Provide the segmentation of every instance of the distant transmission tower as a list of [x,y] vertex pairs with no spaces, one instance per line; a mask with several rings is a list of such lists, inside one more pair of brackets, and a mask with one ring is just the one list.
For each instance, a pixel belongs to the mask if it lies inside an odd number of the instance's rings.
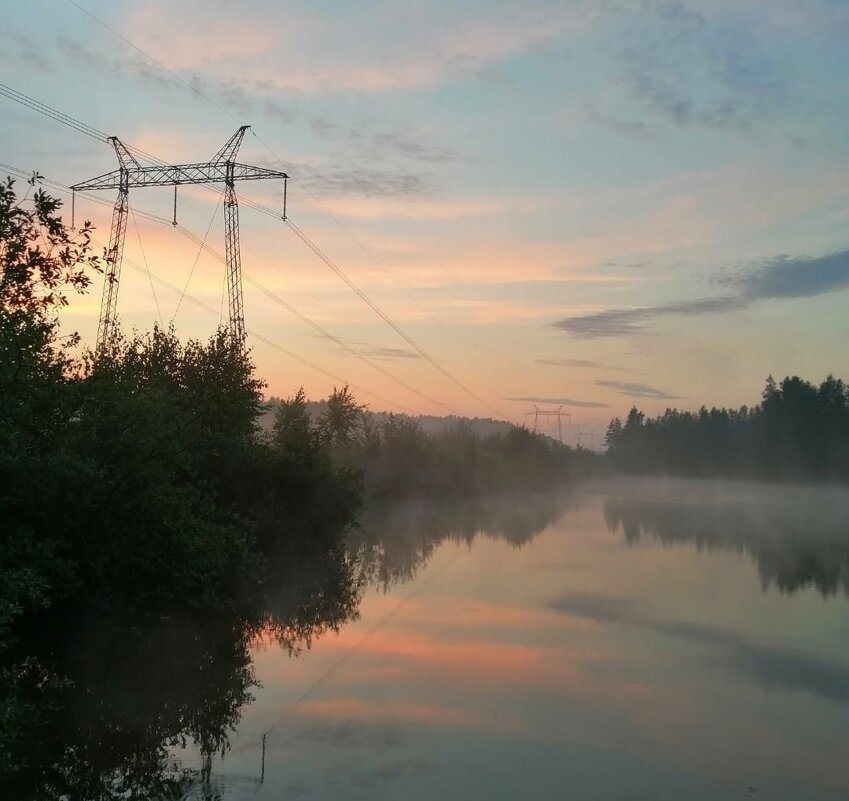
[[548,418],[556,418],[557,422],[558,436],[561,443],[563,442],[562,418],[567,418],[567,422],[571,422],[571,414],[562,411],[563,405],[559,406],[556,410],[541,410],[534,404],[533,410],[526,412],[525,419],[527,422],[528,417],[533,415],[534,422],[533,429],[534,433],[538,433],[539,417]]
[[128,194],[130,187],[174,186],[174,212],[173,225],[177,226],[176,217],[177,187],[182,184],[201,184],[224,183],[226,271],[230,333],[240,346],[244,346],[245,330],[242,290],[238,207],[235,185],[236,180],[284,179],[284,197],[283,220],[286,216],[285,200],[288,175],[283,172],[237,163],[235,159],[245,133],[250,126],[243,125],[209,162],[174,165],[141,166],[126,146],[115,136],[107,140],[113,145],[120,165],[118,169],[72,186],[73,192],[118,189],[118,195],[113,211],[109,246],[106,254],[107,270],[104,283],[95,353],[100,353],[110,339],[115,325],[118,288],[122,262],[128,210]]

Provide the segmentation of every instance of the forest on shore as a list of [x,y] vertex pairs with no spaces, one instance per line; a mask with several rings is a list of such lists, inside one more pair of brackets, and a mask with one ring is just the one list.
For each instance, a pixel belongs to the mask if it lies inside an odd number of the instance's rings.
[[770,376],[766,381],[759,404],[734,409],[701,407],[697,412],[668,409],[662,414],[650,418],[634,406],[624,421],[616,417],[611,421],[606,432],[607,460],[615,471],[627,474],[743,478],[770,481],[795,481],[805,483],[849,483],[849,388],[844,381],[829,375],[818,385],[794,375],[777,382]]
[[[334,388],[320,417],[311,417],[303,389],[274,405],[270,432],[257,422],[268,409],[249,354],[222,328],[205,341],[181,341],[173,329],[116,335],[97,355],[82,348],[78,336],[61,333],[58,320],[72,293],[86,292],[104,263],[92,250],[90,224],[73,231],[61,221],[61,202],[42,191],[35,176],[20,198],[11,178],[0,185],[0,592],[0,786],[14,798],[125,798],[143,791],[166,794],[168,747],[189,738],[206,754],[222,749],[252,681],[248,648],[254,636],[272,637],[293,650],[356,615],[366,550],[376,559],[383,549],[359,527],[361,513],[404,502],[463,505],[491,494],[551,491],[590,472],[595,457],[519,428],[480,437],[462,422],[432,436],[404,415],[369,416],[347,387]],[[145,666],[156,663],[185,677],[185,686],[176,682],[164,707],[124,709],[117,701],[125,693],[149,696]],[[223,685],[199,686],[188,666],[221,665],[209,675]],[[460,517],[473,537],[483,500],[474,502]],[[92,694],[123,680],[128,686],[92,706]],[[514,536],[521,542],[530,523],[520,520]]]

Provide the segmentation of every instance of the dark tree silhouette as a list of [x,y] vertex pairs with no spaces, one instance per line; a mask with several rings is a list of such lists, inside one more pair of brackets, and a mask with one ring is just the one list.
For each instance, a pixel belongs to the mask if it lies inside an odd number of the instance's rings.
[[650,419],[633,407],[624,424],[617,418],[609,424],[606,437],[608,459],[617,471],[634,474],[667,474],[687,476],[715,476],[746,477],[782,481],[845,482],[849,479],[849,390],[843,381],[830,375],[818,386],[796,376],[784,378],[779,384],[771,376],[767,379],[760,405],[735,409],[701,407],[697,412],[668,409],[662,414]]

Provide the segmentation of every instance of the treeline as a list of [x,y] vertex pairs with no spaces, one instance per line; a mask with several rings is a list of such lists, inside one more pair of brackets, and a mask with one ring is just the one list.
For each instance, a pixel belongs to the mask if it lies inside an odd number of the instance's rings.
[[522,428],[511,427],[503,433],[478,436],[467,422],[459,421],[441,431],[427,433],[417,419],[404,415],[373,415],[345,387],[335,390],[326,402],[325,409],[317,418],[313,417],[303,389],[288,399],[276,402],[271,438],[277,445],[298,453],[325,452],[336,465],[356,471],[362,478],[367,503],[389,503],[421,497],[442,501],[496,493],[550,489],[588,475],[594,468],[596,456],[587,450],[575,450]]
[[742,477],[774,481],[849,482],[849,389],[844,382],[829,375],[819,386],[795,376],[785,378],[779,383],[768,377],[759,405],[734,409],[703,407],[696,412],[668,409],[662,414],[650,419],[633,407],[624,422],[618,418],[612,419],[606,434],[607,458],[616,471],[634,474],[664,474],[699,477],[710,476]]
[[[468,425],[473,433],[478,436],[488,436],[492,434],[507,433],[514,425],[504,420],[497,420],[492,418],[468,417],[451,414],[446,416],[422,415],[403,415],[414,420],[426,434],[438,433],[461,424]],[[307,403],[307,409],[314,420],[327,410],[327,399],[315,401],[310,399]],[[372,418],[378,422],[388,417],[392,412],[376,411],[367,408],[363,413],[365,418]],[[267,400],[271,411],[284,399],[273,395]],[[263,416],[261,423],[266,427],[270,426],[271,414]]]

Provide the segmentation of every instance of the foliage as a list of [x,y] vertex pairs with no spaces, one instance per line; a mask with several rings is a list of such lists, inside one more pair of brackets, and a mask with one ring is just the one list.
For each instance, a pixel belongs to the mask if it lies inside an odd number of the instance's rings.
[[84,291],[90,284],[92,272],[100,269],[99,260],[91,253],[90,236],[93,227],[88,221],[74,234],[63,223],[58,213],[62,203],[36,187],[40,176],[34,175],[29,182],[30,191],[34,189],[31,209],[24,208],[17,199],[12,178],[0,184],[0,307],[6,310],[45,311],[67,304],[67,291]]
[[330,448],[340,450],[351,447],[357,434],[365,406],[357,403],[347,384],[346,385],[341,389],[334,388],[327,401],[327,409],[321,416],[318,423],[318,431],[324,444]]
[[441,431],[426,434],[417,420],[405,415],[370,415],[346,387],[333,392],[324,411],[313,421],[310,416],[309,405],[303,390],[275,407],[271,439],[291,450],[297,442],[310,444],[301,448],[301,452],[321,452],[341,469],[361,474],[367,503],[383,503],[419,497],[441,501],[498,492],[549,489],[588,475],[595,469],[595,457],[590,451],[575,450],[522,428],[511,428],[506,431],[483,436],[476,435],[469,424],[461,420]]
[[[295,435],[268,442],[259,435],[257,419],[264,406],[249,355],[222,329],[207,340],[181,343],[172,329],[124,337],[119,330],[101,353],[74,355],[77,338],[60,339],[56,314],[72,291],[84,291],[100,262],[89,253],[89,225],[73,236],[58,217],[59,202],[36,190],[26,211],[9,181],[0,193],[0,520],[0,786],[19,797],[118,798],[165,790],[165,746],[177,736],[191,736],[205,752],[221,747],[225,731],[246,699],[245,638],[267,624],[286,634],[292,647],[315,631],[335,626],[356,608],[358,586],[340,544],[358,506],[359,483],[350,471],[335,467],[311,431],[305,448]],[[176,643],[155,640],[148,649],[141,635],[180,615],[197,627],[204,621],[221,621],[205,654],[195,634],[186,640],[187,652],[199,660],[192,676],[193,695],[168,701],[156,720],[128,721],[119,703],[87,720],[72,716],[77,705],[87,706],[92,687],[108,688],[120,637],[127,639],[127,659],[148,666],[167,653],[180,653]],[[326,562],[343,559],[309,595],[272,613],[265,604],[281,549],[299,536]],[[101,620],[112,617],[108,648],[94,654],[79,647],[91,626],[62,638],[69,621]],[[233,651],[233,692],[203,686],[205,665],[227,663],[227,633],[240,632]],[[207,728],[192,723],[202,713],[211,718]],[[138,674],[136,696],[147,677]]]
[[818,386],[795,376],[785,378],[778,384],[769,376],[759,405],[734,409],[701,408],[695,413],[668,408],[662,415],[647,419],[643,413],[633,407],[624,423],[617,418],[611,421],[607,433],[608,458],[616,469],[623,472],[648,474],[665,473],[689,476],[720,476],[749,477],[773,480],[824,481],[849,481],[849,389],[842,380],[829,376]]

